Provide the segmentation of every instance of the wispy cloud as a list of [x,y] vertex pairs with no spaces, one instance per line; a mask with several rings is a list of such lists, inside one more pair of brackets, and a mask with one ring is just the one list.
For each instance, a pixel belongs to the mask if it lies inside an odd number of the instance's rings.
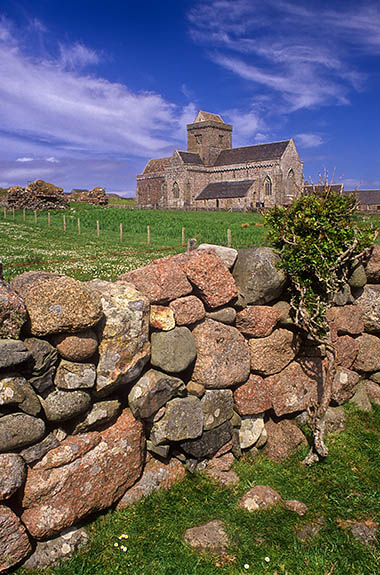
[[295,136],[295,143],[300,146],[304,148],[313,148],[321,146],[324,142],[323,138],[319,135],[311,133],[300,133]]
[[342,2],[334,8],[328,8],[313,0],[302,6],[295,2],[279,0],[210,0],[196,5],[189,13],[190,31],[194,41],[205,46],[211,59],[218,64],[251,84],[257,94],[264,90],[277,99],[277,107],[281,104],[284,112],[288,112],[334,104],[340,105],[349,103],[351,91],[364,89],[366,77],[360,70],[359,54],[377,54],[380,49],[380,6],[374,0],[357,5]]
[[22,163],[29,162],[33,162],[34,158],[30,157],[20,157],[16,159],[16,162],[20,162]]

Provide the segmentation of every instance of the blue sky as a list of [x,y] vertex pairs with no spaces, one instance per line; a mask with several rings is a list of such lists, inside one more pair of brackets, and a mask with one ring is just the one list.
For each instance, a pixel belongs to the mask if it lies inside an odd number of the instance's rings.
[[40,178],[66,188],[90,188],[100,184],[109,191],[132,197],[135,193],[135,178],[149,158],[170,155],[174,149],[186,149],[186,123],[192,123],[199,109],[221,114],[224,120],[234,125],[233,145],[238,146],[294,138],[304,166],[305,179],[319,180],[318,174],[327,170],[335,183],[344,182],[347,189],[380,189],[380,0],[365,1],[197,0],[101,0],[0,0],[0,186],[6,187]]

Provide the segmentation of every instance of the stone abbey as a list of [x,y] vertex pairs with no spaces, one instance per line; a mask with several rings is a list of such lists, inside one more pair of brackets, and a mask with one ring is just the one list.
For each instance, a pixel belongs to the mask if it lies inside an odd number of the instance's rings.
[[303,166],[292,139],[285,141],[234,148],[232,146],[232,125],[225,123],[220,115],[199,111],[194,123],[187,125],[187,151],[175,150],[171,157],[150,160],[141,174],[137,176],[137,204],[141,208],[219,209],[247,210],[271,207],[275,205],[289,205],[301,192],[303,185]]

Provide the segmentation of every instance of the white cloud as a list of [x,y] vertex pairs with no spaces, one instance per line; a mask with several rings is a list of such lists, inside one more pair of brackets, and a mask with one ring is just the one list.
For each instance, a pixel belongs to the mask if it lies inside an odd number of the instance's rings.
[[52,156],[50,157],[45,158],[45,161],[51,163],[59,163],[59,159],[58,161],[55,157]]
[[312,148],[321,146],[324,142],[322,137],[320,135],[309,133],[300,133],[295,136],[295,143],[300,146],[306,148]]
[[99,55],[94,51],[82,44],[77,43],[72,46],[68,46],[61,44],[59,45],[60,53],[60,61],[64,68],[75,69],[83,67],[90,65],[94,65],[99,63],[100,59]]
[[30,162],[34,161],[34,158],[30,157],[20,157],[15,160],[18,162],[24,163],[26,162]]

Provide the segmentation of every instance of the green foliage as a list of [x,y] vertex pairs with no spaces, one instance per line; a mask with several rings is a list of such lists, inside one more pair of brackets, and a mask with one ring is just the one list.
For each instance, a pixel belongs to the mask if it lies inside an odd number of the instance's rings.
[[267,212],[265,220],[269,230],[268,239],[281,256],[281,266],[289,275],[293,308],[298,311],[298,322],[310,331],[314,330],[319,337],[324,337],[328,330],[325,318],[325,313],[334,292],[339,290],[350,271],[353,259],[370,246],[374,239],[373,232],[369,227],[359,226],[355,216],[357,201],[353,195],[346,196],[333,191],[326,185],[324,191],[304,194],[288,208],[275,207]]

